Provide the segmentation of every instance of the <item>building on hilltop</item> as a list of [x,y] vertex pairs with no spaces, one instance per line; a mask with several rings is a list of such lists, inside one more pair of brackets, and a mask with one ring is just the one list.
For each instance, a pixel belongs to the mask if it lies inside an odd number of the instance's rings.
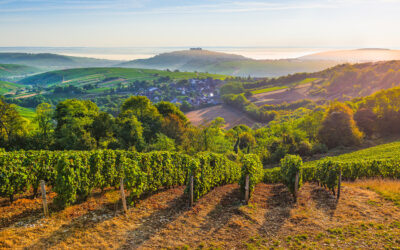
[[194,51],[198,50],[196,51],[200,51],[203,49],[199,47],[195,48],[190,48],[190,50]]

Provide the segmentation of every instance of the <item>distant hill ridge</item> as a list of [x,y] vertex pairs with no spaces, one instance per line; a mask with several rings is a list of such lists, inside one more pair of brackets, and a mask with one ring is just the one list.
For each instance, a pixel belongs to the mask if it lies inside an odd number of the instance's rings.
[[15,64],[0,64],[0,79],[7,80],[17,78],[21,78],[31,74],[37,73],[41,71],[41,70],[35,67],[28,66]]
[[118,61],[110,60],[89,58],[83,57],[79,57],[67,56],[49,53],[41,53],[37,54],[31,53],[12,53],[9,52],[5,53],[0,53],[0,63],[11,64],[20,64],[29,66],[51,68],[60,68],[83,67],[104,67],[113,66],[120,63],[122,61]]
[[322,70],[337,64],[336,62],[313,62],[294,59],[270,60],[257,60],[238,55],[199,49],[192,49],[188,50],[178,51],[160,54],[147,59],[138,59],[120,64],[121,67],[157,69],[164,70],[166,69],[188,71],[197,71],[237,76],[269,77],[281,76],[298,72],[313,72]]
[[383,61],[400,60],[400,50],[393,50],[381,48],[362,48],[364,49],[346,50],[339,50],[327,51],[313,54],[305,56],[298,58],[304,60],[332,60],[340,62],[370,62]]
[[240,55],[216,52],[207,50],[197,49],[189,49],[191,50],[186,50],[164,53],[155,56],[148,59],[139,59],[120,64],[121,66],[128,67],[135,67],[142,68],[155,67],[163,69],[170,68],[184,70],[190,70],[196,67],[203,67],[212,64],[222,62],[231,61],[252,60]]

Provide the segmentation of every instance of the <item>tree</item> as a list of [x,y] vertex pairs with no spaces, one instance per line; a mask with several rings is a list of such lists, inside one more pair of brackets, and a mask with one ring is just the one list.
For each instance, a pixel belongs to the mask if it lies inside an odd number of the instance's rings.
[[54,116],[57,124],[55,131],[56,144],[59,149],[66,150],[64,149],[87,150],[92,149],[96,147],[96,140],[92,136],[90,132],[94,119],[98,116],[98,108],[95,103],[86,100],[82,101],[75,99],[69,99],[59,103],[56,107],[55,114]]
[[26,126],[28,122],[19,114],[14,105],[10,104],[6,102],[0,97],[0,131],[1,139],[3,142],[2,144],[8,143],[9,147],[17,147],[22,145],[16,145],[19,138],[27,134]]
[[168,114],[164,119],[162,123],[161,131],[167,136],[170,138],[174,139],[177,143],[177,144],[181,144],[183,140],[183,137],[186,132],[186,122],[179,117],[175,114]]
[[113,117],[109,114],[105,112],[101,112],[98,116],[94,118],[91,128],[91,133],[92,135],[95,139],[97,144],[97,148],[107,148],[107,144],[111,141],[114,135],[115,126],[115,122]]
[[193,106],[187,101],[185,100],[182,102],[182,106],[181,104],[180,108],[183,112],[187,112],[192,110],[193,108]]
[[231,141],[229,141],[229,137],[226,136],[223,129],[222,129],[225,125],[225,121],[222,117],[217,117],[207,126],[203,127],[201,134],[202,139],[203,143],[203,149],[204,151],[208,151],[222,153],[228,151],[231,146]]
[[166,117],[171,114],[175,115],[185,123],[189,120],[187,118],[184,114],[177,106],[169,102],[161,101],[163,102],[160,102],[155,105],[159,113],[164,117]]
[[42,103],[37,106],[36,111],[36,116],[34,119],[38,126],[38,134],[37,134],[39,141],[38,139],[39,148],[44,148],[48,149],[51,143],[52,137],[51,133],[53,132],[53,110],[50,103]]
[[156,134],[160,131],[161,126],[162,118],[156,107],[155,107],[147,97],[143,96],[132,96],[125,100],[121,107],[121,115],[124,116],[129,110],[129,116],[134,115],[141,124],[143,128],[143,136],[147,142],[151,142],[150,141],[155,138]]
[[334,102],[329,108],[323,121],[321,129],[319,131],[318,136],[320,141],[328,146],[328,148],[333,148],[339,146],[351,146],[359,144],[361,142],[363,135],[359,130],[353,118],[353,111],[349,107],[342,103]]
[[239,147],[241,150],[246,149],[247,149],[247,153],[250,153],[250,148],[255,146],[256,142],[255,138],[254,137],[251,133],[247,132],[243,132],[239,137]]
[[364,132],[367,136],[371,136],[376,130],[377,117],[376,115],[371,109],[367,108],[360,108],[354,115],[354,121],[355,119],[357,125],[363,133]]
[[174,140],[165,135],[161,133],[159,133],[156,135],[156,139],[154,143],[149,146],[149,151],[175,151],[175,149],[176,149]]
[[124,112],[124,115],[120,115],[116,120],[117,128],[117,136],[120,143],[123,148],[128,149],[133,147],[137,150],[142,151],[144,144],[143,133],[143,129],[142,125],[135,116],[133,111],[129,110]]

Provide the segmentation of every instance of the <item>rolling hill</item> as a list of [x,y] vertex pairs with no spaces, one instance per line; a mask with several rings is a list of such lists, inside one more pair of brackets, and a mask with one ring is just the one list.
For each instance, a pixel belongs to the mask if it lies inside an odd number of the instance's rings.
[[35,67],[50,68],[64,68],[87,67],[106,67],[113,66],[117,64],[121,63],[121,61],[117,61],[91,58],[79,57],[67,56],[48,53],[31,54],[29,53],[0,53],[0,63],[9,64],[19,64],[31,66]]
[[108,68],[86,68],[70,69],[47,72],[22,79],[19,83],[23,84],[42,85],[55,85],[59,84],[84,85],[92,83],[104,83],[113,81],[113,83],[124,82],[130,80],[137,80],[141,81],[146,80],[154,80],[163,77],[168,77],[172,79],[186,79],[200,77],[206,78],[207,77],[211,77],[215,79],[224,79],[228,76],[213,74],[185,72],[176,72],[146,69],[115,68],[106,67]]
[[3,95],[9,92],[17,90],[17,89],[25,87],[25,86],[20,84],[3,81],[0,81],[0,95]]
[[25,77],[31,74],[37,73],[43,71],[39,69],[38,68],[29,66],[14,64],[0,64],[0,79],[6,80],[20,78]]
[[[381,62],[375,62],[356,64],[342,64],[319,72],[304,74],[306,73],[299,74],[267,80],[258,86],[250,89],[254,94],[250,100],[258,105],[271,104],[277,104],[285,102],[291,102],[303,99],[312,99],[316,100],[322,98],[330,100],[336,99],[341,100],[347,100],[356,97],[368,96],[380,90],[400,86],[400,61],[383,61]],[[276,89],[277,85],[281,88]]]
[[256,60],[233,54],[222,53],[205,50],[185,50],[161,54],[148,59],[140,59],[126,62],[119,65],[123,67],[140,68],[163,69],[208,72],[218,74],[222,74],[238,76],[269,77],[281,76],[298,72],[314,72],[328,68],[337,64],[337,62],[324,60],[322,61],[307,61],[296,59],[270,60]]
[[215,52],[206,50],[186,50],[182,51],[178,51],[167,53],[160,54],[148,59],[140,59],[120,64],[121,66],[126,67],[149,68],[166,69],[175,69],[193,71],[199,70],[212,64],[215,64],[223,62],[238,61],[249,60],[249,59],[239,55]]
[[309,55],[298,58],[304,60],[326,60],[342,62],[370,62],[381,61],[400,60],[400,50],[381,49],[373,48],[368,49],[344,50],[338,50],[322,52]]

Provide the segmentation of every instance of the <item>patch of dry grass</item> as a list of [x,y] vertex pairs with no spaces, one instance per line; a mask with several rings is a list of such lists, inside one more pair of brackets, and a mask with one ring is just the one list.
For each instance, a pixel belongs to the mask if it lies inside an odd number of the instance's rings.
[[[0,248],[61,249],[82,249],[86,248],[107,249],[112,248],[123,249],[205,248],[236,249],[251,248],[255,249],[266,248],[343,248],[366,247],[378,249],[386,247],[400,247],[400,208],[373,191],[350,184],[344,184],[340,201],[336,201],[335,197],[328,191],[315,185],[307,183],[300,189],[296,203],[284,185],[270,185],[259,183],[256,188],[247,207],[240,203],[242,199],[237,183],[216,188],[196,202],[193,208],[187,207],[187,198],[184,194],[184,187],[179,187],[168,190],[164,190],[143,199],[134,207],[130,207],[126,215],[121,214],[121,205],[118,201],[120,191],[111,189],[103,193],[97,191],[86,201],[59,211],[52,210],[51,218],[43,218],[40,199],[20,199],[11,206],[0,200]],[[52,192],[49,196],[51,202],[54,194]]]
[[366,179],[362,180],[358,180],[354,182],[350,183],[346,183],[345,185],[353,187],[358,187],[368,189],[374,191],[379,194],[387,200],[389,200],[393,202],[398,206],[400,206],[400,180],[375,179]]

